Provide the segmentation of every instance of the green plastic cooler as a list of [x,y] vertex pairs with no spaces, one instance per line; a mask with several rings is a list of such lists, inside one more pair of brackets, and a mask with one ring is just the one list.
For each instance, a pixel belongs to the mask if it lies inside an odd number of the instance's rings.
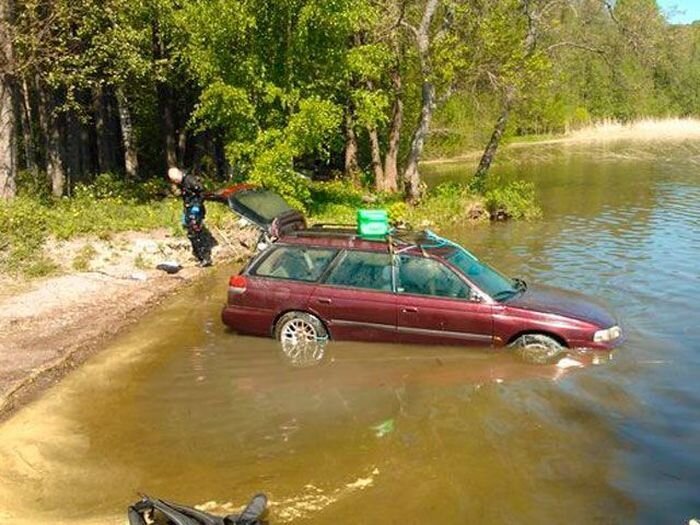
[[386,210],[372,210],[362,209],[357,212],[358,233],[364,237],[382,237],[388,235],[390,231],[388,216]]

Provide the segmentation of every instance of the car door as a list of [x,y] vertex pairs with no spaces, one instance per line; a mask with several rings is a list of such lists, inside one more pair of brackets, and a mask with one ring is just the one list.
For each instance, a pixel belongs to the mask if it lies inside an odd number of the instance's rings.
[[291,310],[306,310],[311,295],[318,281],[337,254],[339,250],[295,245],[281,245],[277,244],[261,257],[247,272],[248,278],[246,293],[235,297],[236,316],[246,321],[237,323],[239,332],[261,334],[270,334],[273,328],[273,322],[281,313]]
[[397,292],[397,329],[400,339],[405,342],[424,344],[447,344],[488,345],[492,344],[493,328],[493,314],[491,305],[482,301],[465,280],[437,258],[412,255],[399,255],[398,259]]
[[340,340],[388,341],[395,341],[397,317],[396,304],[396,296],[394,292],[392,259],[389,253],[356,251],[345,251],[330,269],[325,279],[315,288],[310,301],[310,308],[323,319],[330,332],[333,339]]

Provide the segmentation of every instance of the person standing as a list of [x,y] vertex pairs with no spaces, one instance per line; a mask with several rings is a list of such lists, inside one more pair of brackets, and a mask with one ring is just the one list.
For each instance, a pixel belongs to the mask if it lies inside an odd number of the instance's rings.
[[204,202],[206,195],[199,179],[191,173],[184,173],[179,168],[173,167],[168,170],[168,179],[180,188],[184,208],[183,223],[192,246],[193,253],[198,262],[198,266],[207,267],[212,265],[211,254],[211,235],[203,224],[206,213]]

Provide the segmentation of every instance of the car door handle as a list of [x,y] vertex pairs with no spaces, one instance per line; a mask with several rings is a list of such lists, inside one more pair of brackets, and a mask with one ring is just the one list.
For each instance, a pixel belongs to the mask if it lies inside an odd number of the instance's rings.
[[332,299],[328,298],[318,298],[318,303],[325,304],[332,304]]
[[418,309],[413,307],[405,307],[403,308],[402,309],[402,313],[417,313],[418,311]]

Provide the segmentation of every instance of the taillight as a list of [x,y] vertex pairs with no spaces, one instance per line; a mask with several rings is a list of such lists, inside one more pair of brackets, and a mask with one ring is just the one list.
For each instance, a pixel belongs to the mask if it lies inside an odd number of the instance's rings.
[[230,276],[229,283],[229,292],[235,294],[241,294],[246,291],[247,283],[245,276],[241,275]]

